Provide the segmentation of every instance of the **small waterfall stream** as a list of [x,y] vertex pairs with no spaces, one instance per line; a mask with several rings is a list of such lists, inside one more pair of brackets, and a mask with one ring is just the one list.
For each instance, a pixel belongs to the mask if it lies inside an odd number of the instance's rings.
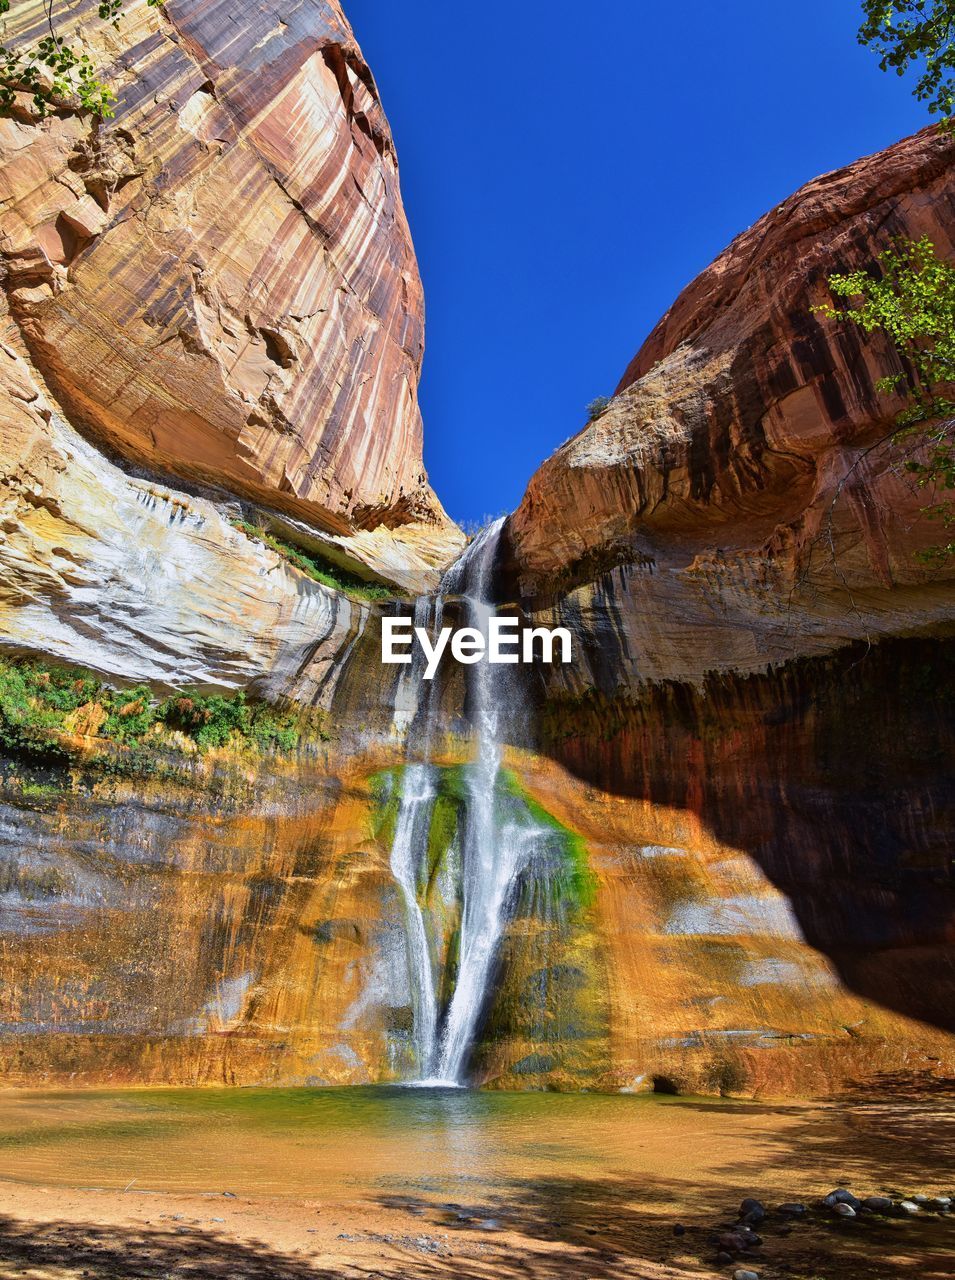
[[391,868],[403,896],[407,923],[406,934],[410,972],[416,1048],[420,1063],[429,1064],[434,1056],[436,1034],[437,1012],[431,952],[425,917],[418,899],[419,852],[426,842],[436,791],[431,769],[427,764],[408,764],[404,770],[398,815],[391,856]]
[[[463,769],[465,814],[461,839],[458,893],[460,908],[455,983],[443,1008],[434,971],[439,947],[421,903],[422,884],[427,882],[427,844],[432,811],[438,795],[435,766],[429,761],[440,705],[437,679],[425,686],[413,732],[415,761],[404,768],[390,863],[405,904],[407,952],[411,987],[418,1083],[428,1085],[459,1085],[464,1082],[470,1053],[506,925],[515,882],[541,842],[553,838],[553,832],[535,822],[525,806],[501,804],[504,713],[512,715],[520,695],[519,666],[481,661],[465,668],[476,758]],[[493,607],[488,597],[504,518],[485,529],[446,573],[432,611],[418,602],[414,617],[432,616],[435,635],[443,623],[443,600],[452,596],[464,604],[468,624],[486,636]],[[412,670],[411,680],[421,687],[421,670]]]

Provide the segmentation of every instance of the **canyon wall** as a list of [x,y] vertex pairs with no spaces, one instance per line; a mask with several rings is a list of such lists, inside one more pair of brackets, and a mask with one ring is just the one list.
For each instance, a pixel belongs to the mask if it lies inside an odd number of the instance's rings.
[[[414,1075],[414,1006],[405,915],[391,863],[399,782],[422,691],[405,669],[380,665],[380,619],[430,589],[463,543],[424,478],[416,391],[422,348],[422,293],[398,190],[395,152],[373,81],[336,2],[298,0],[280,18],[211,1],[132,5],[118,32],[90,19],[95,5],[79,0],[71,20],[119,93],[116,118],[99,124],[65,106],[41,120],[24,96],[0,126],[0,566],[0,1067],[7,1082],[355,1083]],[[952,1069],[952,994],[951,572],[915,559],[939,538],[885,437],[900,405],[873,388],[897,364],[891,350],[813,315],[830,271],[868,265],[893,234],[928,234],[948,257],[955,237],[951,144],[929,131],[807,187],[735,242],[679,299],[632,364],[609,408],[539,470],[508,526],[498,593],[535,622],[572,627],[576,662],[529,674],[530,713],[505,758],[505,783],[550,835],[538,864],[518,878],[471,1060],[473,1079],[497,1086],[826,1094],[882,1074]],[[474,753],[461,671],[441,686],[440,791],[428,828],[422,903],[440,919],[446,981],[462,906],[448,887],[469,815],[459,767]],[[39,31],[43,7],[26,3],[20,33]],[[256,737],[258,708],[286,716]]]
[[[131,4],[115,30],[84,0],[64,19],[62,35],[76,36],[118,94],[115,118],[103,121],[65,106],[41,118],[25,92],[0,127],[0,465],[3,477],[3,629],[6,642],[73,657],[119,677],[238,683],[254,674],[274,681],[276,648],[312,645],[314,613],[340,607],[317,598],[313,609],[301,609],[302,589],[225,526],[239,516],[281,518],[294,539],[367,576],[419,591],[462,542],[426,482],[417,389],[423,345],[423,303],[417,267],[400,197],[394,148],[373,80],[337,3],[298,0],[280,20],[259,9],[237,15],[224,3]],[[34,40],[46,29],[43,5],[21,4],[7,21],[13,40]],[[217,650],[211,665],[189,650],[197,645]]]
[[[230,1079],[223,1032],[248,1018],[252,990],[263,995],[270,971],[285,997],[265,997],[261,1053],[245,1052],[246,1078],[338,1078],[332,1027],[362,985],[357,970],[323,1023],[314,1021],[314,993],[288,956],[295,938],[321,958],[299,919],[308,891],[333,894],[338,854],[329,851],[342,799],[345,740],[390,739],[398,671],[380,672],[378,597],[423,591],[464,542],[426,483],[417,392],[423,343],[423,298],[401,200],[394,147],[372,77],[337,3],[299,0],[276,15],[214,3],[129,4],[116,31],[84,0],[60,18],[60,34],[79,41],[118,95],[115,118],[99,122],[65,104],[42,118],[25,91],[0,124],[0,775],[0,1018],[7,1078]],[[194,730],[213,711],[249,723],[244,698],[285,707],[306,726],[297,747],[200,748]],[[297,980],[311,1045],[321,1043],[331,1066],[276,1065],[276,1027],[295,1019],[288,995]],[[24,2],[6,20],[10,44],[45,34],[45,7]],[[110,732],[104,695],[74,696],[90,669],[129,694]],[[193,718],[193,735],[161,719],[163,704]],[[152,697],[157,720],[140,732],[132,723]]]
[[[904,453],[889,439],[903,399],[876,391],[879,378],[906,371],[886,338],[827,320],[813,309],[830,300],[827,276],[870,266],[895,237],[930,237],[943,259],[955,255],[954,141],[932,128],[844,169],[814,180],[743,234],[681,295],[633,360],[608,408],[539,468],[509,526],[521,594],[544,606],[558,596],[592,636],[602,665],[612,618],[620,632],[612,683],[673,679],[697,683],[710,671],[753,672],[803,655],[828,653],[854,640],[931,631],[951,620],[953,568],[925,566],[916,554],[941,541],[941,526],[919,514],[930,498],[903,469]],[[600,683],[599,673],[574,666],[581,688]]]
[[[423,302],[419,274],[401,202],[393,144],[372,77],[337,2],[297,0],[276,17],[263,8],[237,14],[227,3],[170,3],[158,10],[134,2],[115,30],[95,18],[95,3],[76,5],[63,31],[76,30],[118,92],[115,118],[98,124],[91,115],[62,110],[41,121],[27,107],[1,123],[4,288],[12,317],[32,360],[69,417],[126,455],[189,478],[200,477],[281,506],[334,531],[439,518],[440,508],[423,474],[417,388],[423,345]],[[12,35],[24,39],[44,33],[43,5],[19,5]]]
[[[665,846],[672,811],[681,812],[703,849],[714,840],[785,896],[790,914],[782,925],[772,909],[715,914],[688,908],[672,928],[718,950],[728,942],[755,963],[762,947],[776,946],[777,960],[794,940],[825,958],[843,991],[860,997],[869,1010],[835,1033],[829,1067],[852,1038],[878,1055],[894,1040],[901,1055],[927,1033],[936,1047],[908,1059],[926,1070],[951,1057],[951,1040],[926,1028],[955,1029],[955,938],[952,659],[955,565],[919,557],[942,540],[942,526],[921,513],[933,495],[916,487],[891,436],[903,400],[877,391],[878,379],[906,369],[885,339],[828,321],[813,309],[828,300],[828,275],[871,266],[896,237],[929,237],[943,259],[955,256],[955,143],[931,129],[806,186],[737,239],[678,299],[633,360],[608,408],[540,468],[510,523],[506,593],[522,595],[533,622],[571,627],[578,652],[574,666],[548,668],[539,690],[543,751],[592,788],[663,815],[647,842]],[[790,1008],[763,1009],[764,1028],[777,1035],[809,1026]],[[699,1009],[689,997],[669,1028],[706,1037]],[[781,960],[760,985],[786,991],[786,967]],[[748,1029],[719,1021],[720,1032],[739,1049]],[[872,1011],[878,1006],[904,1016],[892,1029]]]

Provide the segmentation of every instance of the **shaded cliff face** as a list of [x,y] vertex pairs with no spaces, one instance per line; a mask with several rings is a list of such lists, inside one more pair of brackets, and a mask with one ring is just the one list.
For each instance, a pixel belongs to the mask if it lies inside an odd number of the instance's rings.
[[[115,119],[100,124],[66,111],[40,122],[27,112],[0,122],[0,249],[8,306],[35,368],[74,426],[86,428],[128,456],[185,477],[212,480],[338,533],[379,524],[446,521],[423,473],[416,390],[423,345],[423,305],[419,275],[401,202],[393,144],[372,77],[338,5],[330,0],[295,0],[278,19],[268,8],[171,1],[159,11],[136,2],[115,32],[96,18],[92,0],[73,11],[63,30],[79,24],[83,41],[120,91]],[[43,31],[43,6],[18,5],[12,37]]]
[[[861,645],[824,659],[804,659],[768,673],[738,677],[713,674],[700,688],[672,681],[649,685],[640,693],[591,691],[580,698],[554,698],[545,705],[543,749],[577,776],[613,796],[644,801],[652,813],[670,810],[708,838],[745,854],[761,877],[786,897],[793,938],[824,954],[843,987],[900,1014],[955,1032],[955,904],[951,853],[955,840],[955,784],[953,780],[953,648],[950,641],[896,639],[867,650]],[[712,916],[708,928],[722,933],[718,916]],[[861,1025],[850,1034],[867,1036]]]

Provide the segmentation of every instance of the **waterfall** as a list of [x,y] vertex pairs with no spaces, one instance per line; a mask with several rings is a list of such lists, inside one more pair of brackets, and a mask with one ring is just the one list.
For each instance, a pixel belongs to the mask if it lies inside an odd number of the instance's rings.
[[418,851],[426,841],[432,808],[436,794],[431,768],[425,764],[409,764],[405,767],[390,863],[404,901],[407,925],[406,932],[412,993],[415,1045],[419,1064],[429,1064],[434,1056],[437,1013],[431,952],[424,915],[418,900]]
[[[513,714],[520,691],[518,667],[483,660],[466,668],[468,703],[475,739],[475,759],[464,768],[465,798],[458,892],[461,912],[457,954],[457,978],[446,1008],[440,1008],[434,969],[436,950],[420,898],[431,817],[437,796],[436,768],[429,762],[440,700],[435,679],[421,698],[413,730],[415,763],[405,765],[390,863],[404,901],[418,1084],[461,1085],[504,932],[515,882],[541,842],[554,834],[536,824],[524,807],[502,804],[501,769],[505,712]],[[493,608],[489,598],[503,518],[484,530],[446,573],[432,611],[418,602],[414,618],[432,617],[435,631],[442,625],[444,599],[456,597],[466,609],[467,623],[487,635]],[[419,670],[410,679],[421,690]]]
[[[433,681],[422,697],[422,659],[417,653],[401,681],[395,703],[395,725],[407,731],[419,719],[423,721],[422,749],[418,753],[421,763],[407,762],[403,774],[390,861],[391,869],[402,895],[406,920],[406,935],[412,1003],[416,1057],[421,1071],[426,1070],[435,1055],[437,1011],[433,964],[428,928],[419,898],[419,875],[422,853],[426,844],[436,792],[434,771],[429,762],[435,707],[435,685]],[[431,616],[432,598],[420,597],[414,604],[414,625],[426,626]],[[434,622],[437,629],[441,626],[443,609],[440,595],[434,602]]]
[[[444,1022],[435,1073],[440,1080],[459,1084],[486,994],[489,975],[506,923],[505,909],[510,889],[526,855],[526,839],[510,825],[500,830],[496,821],[496,794],[502,754],[501,730],[507,695],[514,685],[512,666],[492,664],[485,659],[470,668],[469,688],[477,740],[477,762],[467,770],[468,816],[462,861],[463,906],[460,935],[458,978]],[[487,637],[492,608],[487,598],[504,519],[490,526],[449,572],[449,589],[455,589],[467,605],[469,623]]]

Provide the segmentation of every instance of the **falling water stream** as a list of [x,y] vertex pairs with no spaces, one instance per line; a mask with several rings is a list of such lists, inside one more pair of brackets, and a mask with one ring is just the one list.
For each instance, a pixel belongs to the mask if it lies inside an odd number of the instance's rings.
[[[526,808],[499,804],[504,719],[520,692],[515,665],[489,663],[484,659],[465,668],[476,755],[464,771],[466,791],[458,890],[461,912],[455,984],[445,1008],[440,1005],[434,967],[437,949],[420,902],[420,887],[426,872],[428,832],[437,793],[437,768],[429,761],[440,703],[434,681],[424,686],[414,746],[416,761],[404,768],[390,864],[404,900],[418,1078],[413,1083],[428,1085],[461,1085],[465,1079],[471,1047],[488,997],[488,987],[506,924],[515,882],[539,843],[554,834],[535,822]],[[493,608],[488,595],[504,519],[484,530],[446,574],[432,612],[435,632],[442,626],[443,601],[452,596],[464,604],[468,624],[487,636]],[[419,600],[414,619],[427,615]],[[421,684],[421,671],[412,669],[411,679]]]

